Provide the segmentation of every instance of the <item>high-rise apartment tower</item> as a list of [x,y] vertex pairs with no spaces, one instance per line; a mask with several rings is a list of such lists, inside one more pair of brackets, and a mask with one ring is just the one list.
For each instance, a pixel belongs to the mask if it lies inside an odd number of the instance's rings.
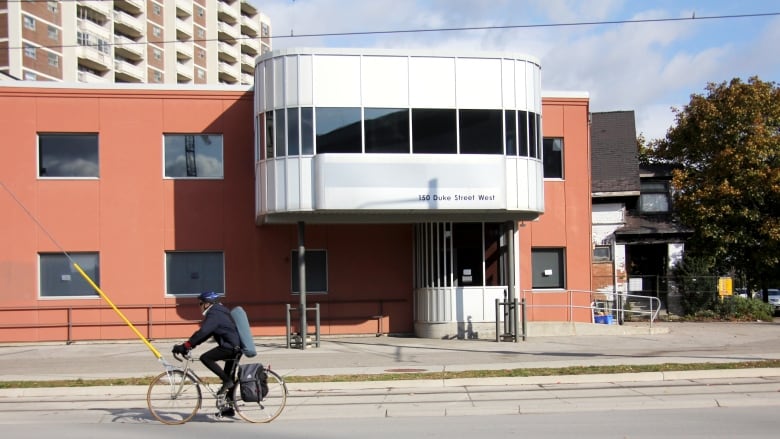
[[0,2],[0,79],[102,83],[117,82],[175,84],[253,84],[255,57],[271,49],[271,21],[247,0],[166,0],[68,1],[9,0]]

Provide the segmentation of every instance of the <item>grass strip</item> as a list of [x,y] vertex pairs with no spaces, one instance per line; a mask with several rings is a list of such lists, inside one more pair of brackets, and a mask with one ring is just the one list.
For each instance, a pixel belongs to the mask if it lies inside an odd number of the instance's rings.
[[[284,376],[286,383],[345,382],[387,381],[404,380],[515,377],[604,374],[654,372],[701,370],[717,370],[763,368],[780,368],[780,360],[759,360],[753,361],[718,363],[670,363],[639,365],[577,366],[554,368],[533,368],[459,371],[361,374],[298,376]],[[0,389],[22,388],[71,387],[106,386],[148,385],[153,377],[99,379],[0,381]],[[219,383],[216,378],[209,378],[204,380],[211,384]]]

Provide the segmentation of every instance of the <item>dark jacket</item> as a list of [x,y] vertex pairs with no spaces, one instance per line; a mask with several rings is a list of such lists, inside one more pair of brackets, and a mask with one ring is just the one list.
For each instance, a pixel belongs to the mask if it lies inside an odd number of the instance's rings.
[[227,307],[219,303],[215,303],[207,311],[203,320],[202,320],[200,329],[191,336],[188,342],[193,348],[206,341],[209,337],[213,337],[218,346],[230,349],[240,348],[240,341],[238,331]]

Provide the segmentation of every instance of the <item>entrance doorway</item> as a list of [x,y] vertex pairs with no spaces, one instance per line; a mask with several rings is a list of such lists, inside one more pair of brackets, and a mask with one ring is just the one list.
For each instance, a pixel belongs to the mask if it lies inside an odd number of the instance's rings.
[[415,326],[419,336],[419,327],[429,329],[435,326],[439,332],[447,332],[443,336],[462,338],[475,338],[478,326],[488,333],[495,334],[495,299],[506,300],[514,290],[514,240],[516,227],[513,222],[493,223],[486,222],[468,223],[438,222],[415,225]]

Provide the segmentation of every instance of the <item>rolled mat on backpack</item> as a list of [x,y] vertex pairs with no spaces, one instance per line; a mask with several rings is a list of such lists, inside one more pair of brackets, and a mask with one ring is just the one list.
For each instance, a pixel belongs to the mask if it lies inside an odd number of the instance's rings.
[[248,357],[255,357],[257,354],[247,314],[241,306],[236,306],[230,312],[236,325],[238,331],[241,344],[241,348],[244,355]]

